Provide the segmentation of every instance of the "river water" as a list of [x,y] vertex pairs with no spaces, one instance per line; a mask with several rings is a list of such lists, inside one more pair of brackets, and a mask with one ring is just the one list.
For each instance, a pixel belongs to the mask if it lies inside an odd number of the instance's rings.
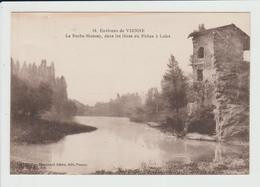
[[222,157],[231,154],[239,154],[242,150],[242,146],[227,145],[211,142],[178,139],[168,134],[163,133],[158,130],[144,124],[131,122],[127,118],[107,117],[75,117],[76,122],[83,124],[99,128],[95,131],[67,136],[58,142],[44,145],[36,145],[16,144],[11,147],[11,159],[26,162],[40,164],[48,164],[48,170],[54,172],[62,172],[70,174],[85,174],[94,172],[98,170],[114,171],[119,168],[128,169],[136,169],[145,165],[162,167],[169,162],[179,162],[188,163],[192,161],[221,161]]

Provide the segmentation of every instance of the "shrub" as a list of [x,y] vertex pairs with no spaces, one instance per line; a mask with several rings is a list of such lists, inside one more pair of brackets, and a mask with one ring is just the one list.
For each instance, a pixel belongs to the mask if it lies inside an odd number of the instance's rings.
[[187,127],[187,131],[190,132],[197,132],[197,133],[213,135],[215,133],[216,125],[214,118],[214,112],[213,114],[214,107],[213,105],[210,105],[206,106],[202,106],[195,112],[190,116],[188,118],[187,123],[186,121]]

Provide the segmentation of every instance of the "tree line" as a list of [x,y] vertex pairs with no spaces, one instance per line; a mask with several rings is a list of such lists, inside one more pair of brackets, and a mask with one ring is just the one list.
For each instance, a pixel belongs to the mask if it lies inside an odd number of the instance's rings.
[[[67,87],[65,79],[63,76],[59,77],[55,77],[54,74],[50,74],[47,70],[51,69],[46,65],[46,61],[42,61],[42,63],[38,69],[42,71],[37,74],[31,66],[26,66],[24,65],[21,69],[19,62],[14,63],[12,59],[11,88],[11,116],[13,119],[30,118],[44,118],[50,120],[65,120],[70,118],[77,113],[77,108],[74,102],[68,98],[67,93]],[[31,75],[38,76],[36,77],[31,77]]]
[[184,128],[184,124],[186,105],[187,105],[190,93],[188,93],[189,88],[188,79],[184,74],[174,56],[171,54],[168,65],[167,63],[168,68],[163,77],[161,83],[161,91],[154,87],[149,89],[146,94],[145,101],[142,103],[142,99],[138,93],[130,93],[121,95],[117,94],[116,98],[109,101],[110,102],[97,103],[93,106],[87,106],[84,115],[103,116],[107,116],[128,117],[131,121],[140,122],[145,122],[154,121],[162,124],[170,131],[177,131],[181,132]]
[[[171,132],[181,136],[188,132],[198,132],[204,134],[215,134],[216,124],[214,117],[214,111],[215,107],[211,100],[214,93],[214,85],[206,80],[204,81],[194,82],[191,77],[185,75],[174,56],[172,54],[167,65],[167,69],[162,78],[160,92],[158,88],[150,88],[147,92],[143,103],[140,96],[136,93],[133,94],[117,95],[116,99],[112,99],[108,102],[98,103],[93,107],[87,106],[84,114],[87,115],[111,116],[128,117],[131,121],[144,123],[149,122],[157,122],[164,131]],[[236,100],[237,102],[244,101],[248,103],[249,99],[248,78],[247,78],[240,82],[238,87],[234,85],[230,88],[235,94]],[[241,77],[247,77],[248,73],[241,73]],[[195,108],[191,109],[190,104],[194,104]],[[246,68],[242,66],[241,70],[246,69]],[[245,64],[243,66],[249,66]]]

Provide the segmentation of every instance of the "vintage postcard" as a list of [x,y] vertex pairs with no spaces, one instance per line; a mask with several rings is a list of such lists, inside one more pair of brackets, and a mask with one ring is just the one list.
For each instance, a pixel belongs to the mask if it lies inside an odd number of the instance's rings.
[[106,174],[135,175],[212,175],[249,174],[249,116],[250,38],[250,12],[91,12],[11,12],[11,111],[10,140],[10,174],[37,174],[48,175],[53,174],[72,175]]

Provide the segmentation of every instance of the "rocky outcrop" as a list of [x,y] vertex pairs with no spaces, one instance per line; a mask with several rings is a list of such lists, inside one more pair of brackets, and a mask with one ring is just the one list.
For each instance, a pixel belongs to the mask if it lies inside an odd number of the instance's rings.
[[[199,107],[196,110],[206,106],[214,105],[214,116],[216,124],[216,133],[218,141],[232,140],[230,139],[249,140],[249,60],[244,59],[245,50],[246,51],[250,50],[250,37],[238,27],[233,24],[223,26],[209,29],[206,30],[204,26],[199,26],[199,30],[193,32],[187,37],[192,37],[193,45],[193,54],[191,57],[191,63],[193,70],[193,75],[194,89],[196,98],[196,102]],[[195,119],[197,118],[197,114],[195,112]],[[203,118],[201,121],[205,121]]]
[[224,36],[218,33],[214,36],[215,42],[214,48],[215,54],[215,60],[213,64],[215,72],[214,76],[214,85],[215,89],[214,92],[215,96],[213,102],[216,107],[214,111],[215,115],[216,125],[216,129],[217,137],[219,141],[233,140],[249,140],[249,62],[244,62],[240,52],[242,47],[241,43],[234,38],[232,38],[229,40]]
[[219,141],[224,141],[222,140],[228,141],[232,140],[247,141],[249,140],[249,107],[242,105],[229,104],[225,106],[221,105],[219,105],[215,110],[215,119],[218,120],[216,129],[217,133],[217,137]]

